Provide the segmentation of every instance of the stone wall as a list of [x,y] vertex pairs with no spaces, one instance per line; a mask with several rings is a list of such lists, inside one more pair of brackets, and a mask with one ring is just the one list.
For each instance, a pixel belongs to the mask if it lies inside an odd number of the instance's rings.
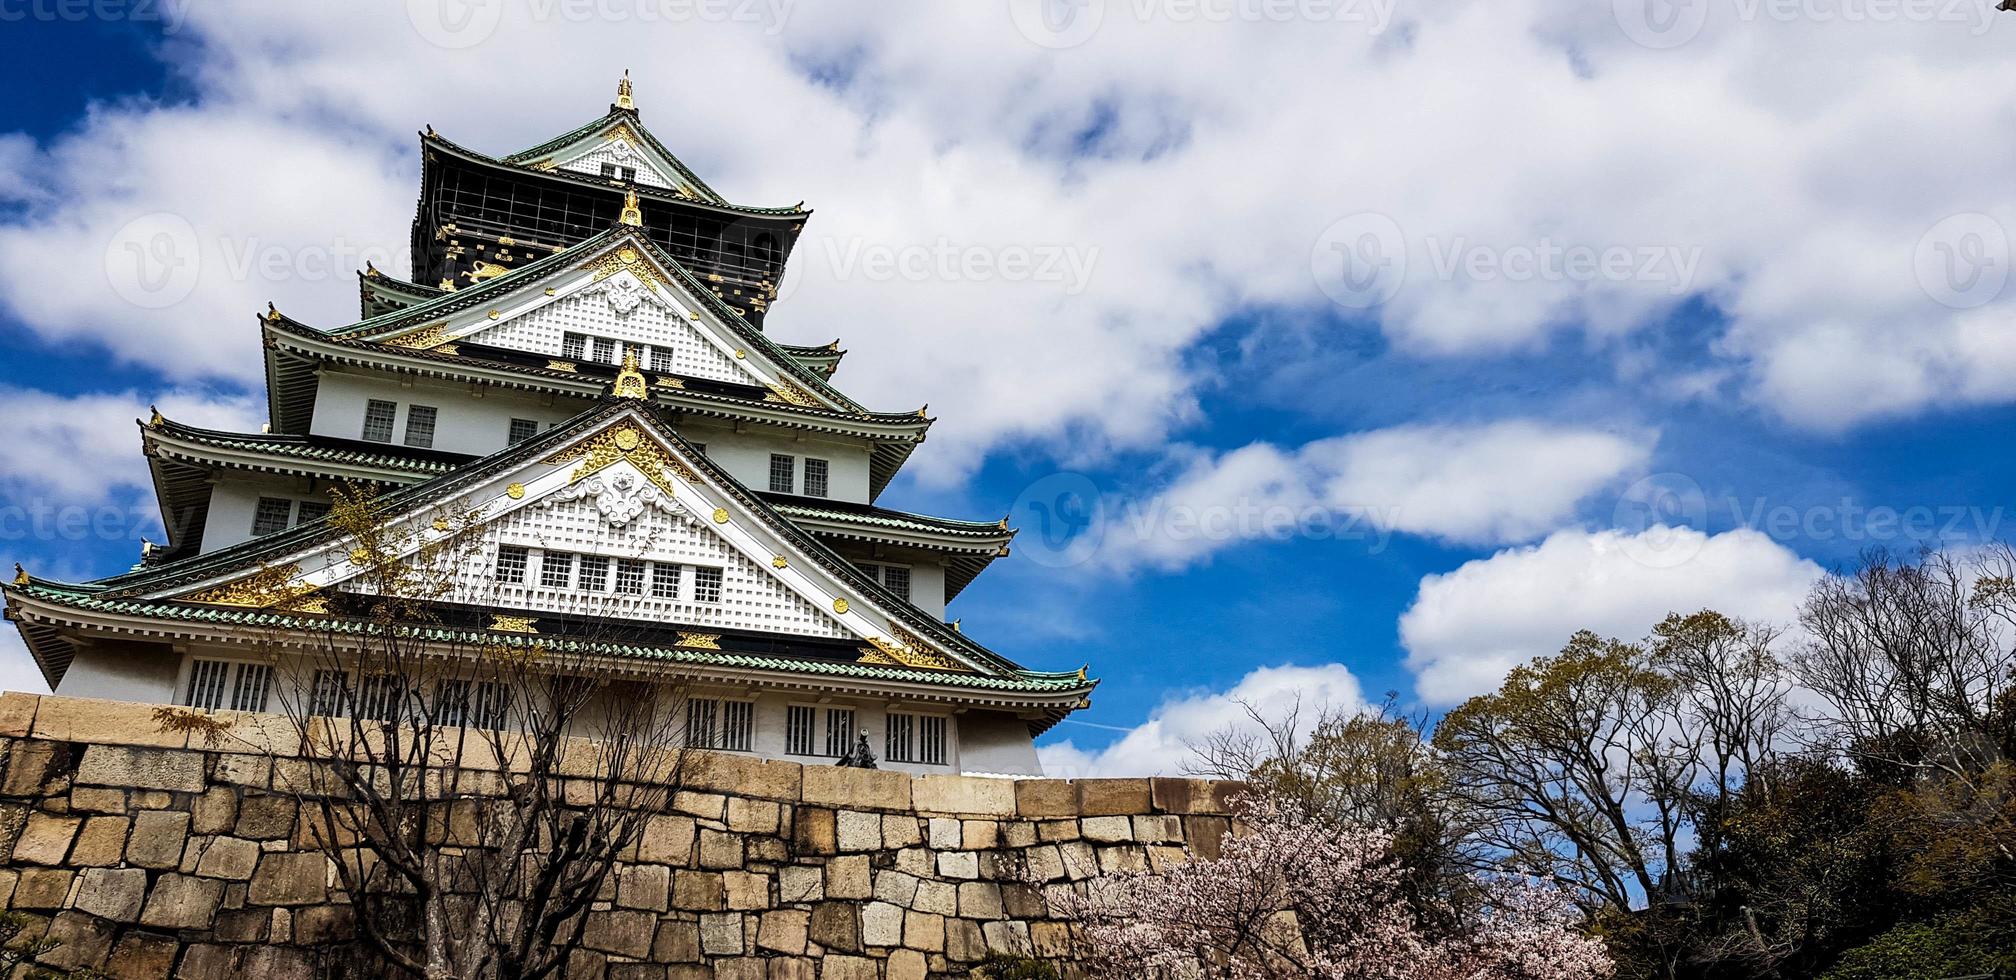
[[[570,961],[569,977],[617,980],[911,980],[960,976],[991,949],[1065,961],[1070,955],[1066,925],[1046,919],[1040,898],[1015,880],[1019,866],[1060,885],[1120,869],[1160,869],[1192,852],[1212,854],[1229,826],[1226,804],[1236,785],[1177,779],[1008,780],[853,770],[713,754],[670,812],[656,817],[589,917],[585,950]],[[159,731],[150,705],[9,694],[0,697],[0,905],[23,913],[61,945],[47,957],[51,966],[98,968],[115,977],[292,978],[338,975],[353,925],[326,858],[308,846],[291,797],[267,792],[287,759],[216,749]]]

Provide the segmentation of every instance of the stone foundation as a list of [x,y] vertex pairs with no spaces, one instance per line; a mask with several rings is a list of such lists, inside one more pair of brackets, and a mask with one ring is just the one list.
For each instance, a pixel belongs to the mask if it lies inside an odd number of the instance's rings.
[[[1018,881],[1023,866],[1045,881],[1064,885],[1116,870],[1162,869],[1194,852],[1212,854],[1230,825],[1227,802],[1237,785],[1178,779],[1009,780],[867,771],[711,754],[690,789],[650,825],[631,860],[621,865],[586,923],[585,949],[570,962],[567,977],[615,980],[915,980],[958,976],[992,950],[1069,963],[1071,946],[1066,925],[1047,919],[1041,898]],[[0,857],[0,905],[25,914],[62,945],[46,957],[50,966],[96,968],[118,978],[181,977],[228,980],[344,976],[354,925],[329,863],[307,840],[291,797],[269,793],[275,770],[294,760],[215,749],[158,730],[149,705],[7,693],[0,700]]]

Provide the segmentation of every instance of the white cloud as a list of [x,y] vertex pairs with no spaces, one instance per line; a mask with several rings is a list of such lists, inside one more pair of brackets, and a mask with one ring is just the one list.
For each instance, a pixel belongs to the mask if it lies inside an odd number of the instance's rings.
[[1099,559],[1112,567],[1177,569],[1244,540],[1318,535],[1383,543],[1384,535],[1397,531],[1466,544],[1499,544],[1529,540],[1571,521],[1578,501],[1644,466],[1653,439],[1515,420],[1478,425],[1411,425],[1316,441],[1289,452],[1261,442],[1219,456],[1194,459],[1164,490],[1145,502],[1114,504],[1107,514]]
[[0,416],[9,419],[10,437],[0,441],[0,483],[11,507],[92,507],[103,503],[117,490],[152,490],[146,459],[139,451],[137,422],[148,417],[150,405],[156,405],[171,418],[194,425],[238,431],[257,431],[265,416],[264,400],[216,395],[190,390],[171,390],[151,397],[133,391],[65,396],[37,390],[0,386]]
[[1087,750],[1068,740],[1038,748],[1045,775],[1055,778],[1123,776],[1182,775],[1194,758],[1190,747],[1224,730],[1258,731],[1247,711],[1249,705],[1269,720],[1279,720],[1299,706],[1301,721],[1308,725],[1326,707],[1341,711],[1357,710],[1365,704],[1358,681],[1345,666],[1333,665],[1263,667],[1250,672],[1228,691],[1194,694],[1170,700],[1157,707],[1146,722],[1130,730],[1103,748]]
[[1626,638],[1641,637],[1669,613],[1713,609],[1735,617],[1784,624],[1791,622],[1810,585],[1823,574],[1820,568],[1755,530],[1740,529],[1712,535],[1690,529],[1654,526],[1642,532],[1563,530],[1534,545],[1506,550],[1421,581],[1415,601],[1400,619],[1400,634],[1420,697],[1433,704],[1450,704],[1495,688],[1511,668],[1534,657],[1555,654],[1577,629]]
[[[1176,4],[1104,2],[1099,30],[1081,46],[1058,51],[1029,43],[1000,4],[911,3],[867,19],[843,5],[783,4],[783,24],[665,23],[654,3],[508,5],[493,33],[444,37],[415,30],[405,1],[345,5],[212,3],[188,10],[194,106],[108,105],[27,163],[36,186],[13,192],[44,203],[0,234],[0,292],[45,336],[93,338],[181,377],[257,378],[250,317],[268,297],[319,323],[347,321],[355,303],[346,275],[239,273],[228,254],[256,241],[284,255],[403,246],[416,186],[412,131],[428,121],[463,144],[500,152],[533,144],[597,113],[620,66],[633,64],[646,121],[730,198],[760,204],[807,199],[816,210],[796,259],[803,281],[770,322],[784,339],[819,342],[841,334],[854,352],[839,381],[878,408],[929,403],[944,420],[916,464],[926,476],[955,477],[1003,441],[1071,439],[1072,446],[1154,445],[1192,414],[1197,379],[1183,353],[1228,314],[1253,303],[1330,309],[1318,285],[1319,238],[1334,221],[1366,211],[1390,217],[1406,250],[1401,287],[1377,321],[1398,347],[1432,356],[1531,347],[1564,330],[1604,338],[1656,319],[1690,294],[1708,297],[1732,317],[1717,352],[1742,392],[1803,425],[1834,426],[1941,405],[2008,401],[2015,288],[1966,313],[1932,302],[1913,249],[1948,214],[1981,211],[2016,229],[2016,210],[1983,175],[2003,164],[2016,83],[1999,58],[2013,20],[1968,4],[1979,24],[1734,19],[1742,5],[1714,4],[1700,38],[1669,51],[1632,44],[1606,4],[1476,0],[1408,9],[1382,34],[1353,23],[1184,21]],[[162,211],[191,223],[203,274],[192,295],[164,311],[133,308],[106,291],[107,253],[131,220]],[[987,251],[1055,246],[1092,263],[1087,281],[875,277],[844,258],[862,247],[934,249],[940,242]],[[498,65],[540,65],[538,85],[501,84]],[[1626,261],[1581,269],[1567,247]]]

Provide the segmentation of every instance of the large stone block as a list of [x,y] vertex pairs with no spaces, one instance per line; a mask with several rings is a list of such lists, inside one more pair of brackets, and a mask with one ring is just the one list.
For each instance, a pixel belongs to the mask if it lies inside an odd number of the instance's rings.
[[869,958],[853,956],[828,956],[821,962],[821,969],[824,980],[882,980],[878,961]]
[[780,910],[763,913],[758,927],[757,944],[762,949],[793,956],[803,955],[806,948],[810,913],[802,910]]
[[1078,817],[1078,791],[1072,783],[1060,780],[1019,780],[1013,782],[1018,814],[1025,820],[1048,820]]
[[12,908],[34,910],[57,909],[66,905],[76,872],[67,869],[49,868],[24,868],[19,871],[19,875],[12,898]]
[[796,802],[800,797],[801,774],[804,767],[796,763],[721,753],[696,754],[692,771],[687,774],[686,784],[692,788],[743,797],[785,802]]
[[732,795],[728,800],[726,821],[730,830],[743,833],[766,834],[776,834],[779,828],[780,804],[766,800],[754,800]]
[[904,930],[904,944],[910,948],[930,952],[943,952],[945,944],[945,918],[937,914],[912,910],[905,913]]
[[237,837],[255,840],[268,840],[285,838],[294,830],[296,819],[296,802],[288,797],[273,795],[254,795],[242,800],[233,834]]
[[672,906],[677,909],[689,911],[720,911],[725,909],[725,887],[721,873],[681,870],[675,873],[673,884]]
[[913,804],[918,813],[984,817],[1012,817],[1018,815],[1015,781],[1008,779],[947,775],[927,775],[915,778],[912,787]]
[[743,836],[736,834],[703,828],[699,829],[698,862],[701,867],[713,869],[740,869],[744,864]]
[[974,919],[999,919],[1005,916],[1000,888],[997,884],[982,882],[973,882],[958,885],[958,915],[963,918]]
[[180,946],[175,937],[137,932],[130,932],[119,940],[107,960],[103,971],[110,977],[120,980],[158,980],[169,976]]
[[295,853],[271,852],[263,856],[251,880],[247,898],[250,904],[288,906],[320,902],[326,899],[330,864],[324,854],[311,852]]
[[943,852],[938,855],[938,873],[945,878],[959,880],[971,880],[979,877],[979,866],[978,855],[974,852]]
[[147,871],[139,868],[118,869],[106,868],[91,868],[83,871],[74,907],[101,918],[123,923],[132,923],[139,919],[147,888]]
[[905,848],[917,846],[923,842],[919,818],[905,814],[885,814],[882,819],[882,833],[885,848]]
[[1152,803],[1154,810],[1161,813],[1183,815],[1195,814],[1226,815],[1230,813],[1232,799],[1250,790],[1249,784],[1241,782],[1159,777],[1151,780]]
[[293,942],[304,945],[318,945],[350,939],[355,936],[356,926],[352,906],[322,905],[308,907],[298,910],[293,917]]
[[1130,815],[1149,812],[1151,804],[1150,782],[1146,779],[1083,779],[1075,783],[1079,793],[1079,811],[1085,816]]
[[195,878],[178,874],[164,874],[157,879],[141,915],[141,924],[152,927],[175,929],[193,929],[206,928],[211,924],[223,895],[224,885],[222,881]]
[[810,940],[829,950],[844,952],[859,952],[861,948],[859,913],[858,906],[844,902],[825,902],[813,907],[809,923]]
[[835,810],[811,807],[798,807],[795,813],[792,838],[793,849],[797,854],[811,856],[836,854],[838,850]]
[[892,952],[886,964],[885,980],[926,980],[928,973],[928,963],[924,954],[915,950],[901,949]]
[[986,922],[982,927],[984,942],[989,949],[1013,955],[1028,956],[1032,950],[1028,924],[1020,921],[1007,920]]
[[667,910],[670,892],[671,870],[663,865],[631,865],[621,869],[618,878],[617,904],[625,908],[662,912]]
[[14,845],[12,856],[12,864],[60,865],[64,863],[72,843],[82,822],[82,818],[37,811],[29,815]]
[[903,923],[905,910],[897,905],[877,901],[868,903],[861,911],[862,942],[869,947],[891,947],[901,945],[903,941]]
[[199,793],[206,789],[204,755],[195,752],[92,743],[86,748],[77,773],[78,784]]
[[865,899],[873,895],[869,857],[865,855],[849,855],[832,858],[826,865],[825,893],[829,899]]
[[75,760],[71,744],[32,740],[15,741],[6,756],[6,768],[4,779],[0,779],[0,795],[15,797],[39,797],[59,794],[69,788],[69,772]]
[[582,944],[590,949],[640,959],[649,958],[656,934],[657,917],[650,912],[625,910],[589,912],[583,928]]
[[824,871],[820,866],[800,865],[790,865],[778,869],[779,902],[786,903],[816,902],[824,899]]
[[744,916],[740,913],[729,912],[725,913],[707,913],[700,916],[701,949],[704,954],[711,956],[738,955],[744,951]]
[[919,882],[912,906],[914,910],[945,916],[955,915],[957,911],[956,885],[943,881],[925,880]]
[[961,919],[946,919],[945,952],[947,958],[955,962],[970,963],[983,959],[987,954],[987,945],[978,922]]
[[1231,830],[1231,821],[1228,817],[1208,816],[1190,816],[1184,818],[1185,839],[1190,851],[1198,857],[1211,860],[1217,859],[1222,854],[1222,840]]
[[258,842],[231,837],[200,838],[190,849],[195,858],[193,872],[200,877],[234,880],[249,880],[259,864],[261,849]]
[[840,808],[893,810],[904,811],[911,809],[911,777],[899,772],[831,766],[809,766],[803,770],[802,801],[807,804]]
[[874,897],[879,900],[908,908],[912,904],[918,887],[919,879],[914,875],[893,869],[874,872]]
[[115,924],[78,911],[66,911],[58,914],[50,923],[44,937],[58,945],[36,957],[37,963],[66,970],[96,969],[102,965],[109,955],[117,928]]
[[72,847],[68,863],[80,867],[108,867],[122,862],[131,823],[127,817],[119,815],[90,816]]
[[882,815],[874,812],[844,810],[837,813],[837,845],[839,850],[845,852],[872,851],[882,849]]
[[[177,732],[163,732],[153,713],[156,706],[137,702],[45,696],[37,709],[32,730],[34,738],[56,741],[81,742],[114,746],[144,746],[181,749],[187,746],[188,735]],[[114,782],[99,785],[120,785]]]
[[175,867],[179,863],[192,816],[188,812],[165,810],[146,810],[135,815],[133,832],[126,843],[125,862],[141,867],[162,870]]
[[770,906],[769,878],[766,874],[738,871],[723,872],[723,880],[726,903],[729,910],[741,911],[760,910]]
[[659,963],[685,963],[696,962],[700,960],[699,929],[697,921],[668,920],[660,922],[650,958]]
[[649,818],[638,842],[637,860],[646,863],[683,867],[691,865],[695,836],[695,822],[688,816],[659,815]]
[[26,737],[32,730],[33,720],[42,698],[37,695],[15,692],[0,693],[0,737]]
[[1133,841],[1133,821],[1124,816],[1104,816],[1102,817],[1086,817],[1080,822],[1083,838],[1100,843],[1114,843]]

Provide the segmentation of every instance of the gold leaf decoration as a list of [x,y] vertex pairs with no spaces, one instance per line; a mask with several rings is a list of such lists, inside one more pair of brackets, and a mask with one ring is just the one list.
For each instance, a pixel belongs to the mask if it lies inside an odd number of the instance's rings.
[[514,500],[522,499],[526,491],[523,484],[514,482],[508,485],[506,489],[507,496]]
[[437,322],[407,333],[390,338],[384,342],[391,346],[409,349],[433,349],[449,340],[447,323]]
[[578,367],[574,362],[562,360],[549,360],[547,365],[548,369],[558,371],[570,373],[578,373]]
[[851,606],[849,602],[846,598],[842,597],[834,600],[832,604],[832,608],[836,614],[846,614]]
[[505,632],[529,634],[537,634],[536,623],[536,618],[494,614],[490,628],[494,632]]
[[773,394],[780,400],[790,404],[807,407],[824,407],[808,390],[788,378],[781,378],[778,382],[768,386]]
[[926,646],[921,639],[899,627],[890,627],[896,642],[877,637],[867,638],[874,650],[862,649],[863,655],[857,662],[947,671],[970,671],[966,666]]
[[593,271],[592,282],[599,282],[621,272],[628,271],[637,277],[646,286],[656,288],[664,282],[655,266],[633,247],[626,245],[613,250],[577,268],[583,271]]
[[674,487],[664,473],[668,469],[691,482],[698,482],[698,474],[687,464],[670,453],[630,422],[625,421],[560,451],[543,461],[551,466],[580,461],[580,465],[570,474],[570,483],[576,483],[622,460],[628,460],[654,484],[669,495],[677,496]]
[[778,555],[773,557],[771,563],[774,568],[781,569],[787,568],[789,564],[789,558],[783,555]]
[[187,601],[232,606],[263,608],[276,605],[315,592],[315,587],[296,581],[299,571],[298,566],[292,563],[284,565],[264,566],[245,578],[197,592],[184,597]]
[[716,508],[713,512],[712,517],[715,523],[720,524],[727,524],[731,516],[725,508]]
[[695,649],[714,650],[720,650],[719,642],[720,634],[680,631],[677,635],[677,646]]

